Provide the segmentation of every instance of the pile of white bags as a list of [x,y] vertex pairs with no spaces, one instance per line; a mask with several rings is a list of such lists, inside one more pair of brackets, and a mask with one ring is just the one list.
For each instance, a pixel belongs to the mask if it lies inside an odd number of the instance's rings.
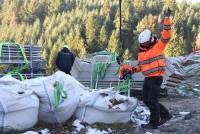
[[24,86],[21,82],[16,79],[15,79],[10,76],[6,76],[1,78],[0,79],[0,126],[4,131],[10,129],[24,130],[32,127],[36,124],[38,120],[38,116],[39,102],[38,98],[34,95],[32,91],[28,90],[24,90]]
[[10,76],[6,76],[0,79],[0,127],[4,128],[20,130],[29,129],[37,123],[38,119],[45,122],[52,123],[61,123],[67,121],[74,113],[77,118],[83,122],[86,122],[90,124],[98,122],[107,123],[115,123],[126,122],[130,121],[132,111],[136,108],[137,104],[137,99],[129,97],[123,96],[109,89],[100,90],[91,92],[75,79],[71,76],[59,71],[54,74],[50,76],[27,80],[22,81],[22,82]]
[[[50,123],[60,123],[64,122],[70,118],[76,109],[78,105],[79,101],[79,92],[77,92],[81,85],[81,84],[72,77],[60,71],[59,71],[54,74],[50,76],[27,80],[24,81],[26,84],[30,89],[30,90],[34,91],[39,98],[40,102],[39,111],[39,120]],[[62,84],[63,88],[63,92],[67,93],[67,94],[66,98],[61,97],[63,98],[57,108],[55,105],[55,83],[58,82]]]
[[100,90],[91,92],[87,92],[83,93],[80,99],[79,107],[77,109],[75,115],[80,121],[85,122],[89,124],[98,123],[96,122],[103,123],[109,123],[107,124],[116,123],[124,123],[130,121],[131,114],[133,111],[137,106],[137,99],[130,97],[123,96],[119,94],[114,92],[110,89],[103,89],[105,90]]

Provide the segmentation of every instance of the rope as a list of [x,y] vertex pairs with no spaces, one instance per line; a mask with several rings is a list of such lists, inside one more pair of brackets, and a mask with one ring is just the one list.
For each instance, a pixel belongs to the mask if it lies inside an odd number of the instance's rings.
[[107,69],[110,65],[110,63],[97,63],[96,65],[96,69],[95,69],[97,74],[101,77],[99,78],[103,78],[101,79],[105,78],[106,73]]
[[114,91],[123,92],[128,92],[129,88],[131,85],[130,79],[127,79],[119,83],[119,85],[113,88]]
[[98,63],[96,64],[95,65],[95,71],[94,69],[92,76],[93,74],[92,84],[92,88],[95,88],[95,85],[97,81],[97,76],[101,78],[102,79],[104,79],[106,74],[107,68],[112,64],[110,63]]
[[21,73],[12,71],[12,72],[7,73],[6,75],[10,75],[10,76],[14,75],[18,75],[21,81],[25,80],[24,79],[23,75]]
[[24,78],[22,74],[20,74],[21,71],[28,68],[29,62],[27,58],[24,50],[20,44],[16,43],[2,42],[4,43],[0,43],[0,58],[2,58],[2,50],[3,46],[9,45],[13,44],[11,45],[16,45],[19,49],[20,53],[21,52],[23,59],[25,63],[23,66],[19,68],[20,67],[14,67],[11,72],[8,72],[7,75],[11,75],[11,76],[15,74],[17,74],[20,78],[20,80],[24,80]]
[[106,63],[97,63],[95,64],[95,68],[92,74],[92,82],[91,80],[92,84],[91,84],[93,89],[94,87],[95,89],[95,86],[98,80],[97,81],[97,77],[101,77],[99,78],[104,79],[106,74],[107,68],[112,64],[110,63],[116,62],[116,61],[118,54],[116,53],[109,53],[107,54],[111,56],[111,61]]
[[59,83],[61,82],[56,81],[54,87],[55,87],[54,94],[54,102],[55,108],[59,108],[57,107],[62,103],[63,99],[66,99],[67,97],[67,92],[63,90],[63,84]]
[[0,127],[1,125],[0,130],[0,132],[3,133],[3,131],[5,123],[4,124],[5,120],[5,110],[2,104],[2,102],[0,102],[0,111],[2,115],[0,122]]
[[44,80],[43,79],[43,84],[45,93],[48,100],[48,104],[51,112],[52,112],[54,117],[56,121],[56,123],[59,123],[59,121],[56,115],[55,110],[51,102],[50,96],[49,96],[46,85]]
[[[131,75],[132,74],[128,74],[125,76],[125,80],[124,80],[117,85],[119,86],[114,87],[113,90],[115,91],[124,92],[128,92],[129,89],[131,85],[131,82],[130,82],[132,78]],[[129,62],[128,60],[124,62],[124,64],[129,65],[130,61]],[[115,74],[115,75],[118,74],[118,73],[120,69],[120,68],[119,66]]]

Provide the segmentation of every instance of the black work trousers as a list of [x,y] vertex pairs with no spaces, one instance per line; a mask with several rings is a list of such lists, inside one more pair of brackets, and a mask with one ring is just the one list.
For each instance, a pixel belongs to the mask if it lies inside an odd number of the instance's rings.
[[158,126],[160,118],[166,118],[170,115],[168,111],[163,105],[159,103],[159,97],[161,88],[162,80],[163,82],[163,77],[161,76],[156,76],[152,77],[146,77],[143,86],[143,91],[142,95],[144,104],[150,109],[150,124],[153,125]]

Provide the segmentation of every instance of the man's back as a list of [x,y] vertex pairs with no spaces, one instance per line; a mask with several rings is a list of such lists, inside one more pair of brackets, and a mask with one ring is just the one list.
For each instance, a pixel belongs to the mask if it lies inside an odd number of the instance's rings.
[[70,52],[67,48],[63,48],[58,54],[56,61],[56,64],[59,69],[60,70],[68,74],[70,74],[70,71],[74,62],[75,58],[72,52]]

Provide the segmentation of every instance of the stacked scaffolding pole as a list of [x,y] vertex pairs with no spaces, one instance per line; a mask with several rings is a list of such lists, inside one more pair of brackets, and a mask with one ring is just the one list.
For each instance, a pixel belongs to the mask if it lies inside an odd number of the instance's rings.
[[34,78],[42,76],[44,76],[46,72],[45,71],[45,61],[42,59],[41,52],[40,48],[31,44],[27,45],[21,45],[16,43],[2,42],[4,43],[0,43],[0,66],[4,66],[6,68],[1,69],[0,72],[0,77],[4,76],[8,74],[9,74],[18,79],[21,79],[19,75],[18,76],[19,72],[21,76],[23,76],[24,79],[30,78]]

